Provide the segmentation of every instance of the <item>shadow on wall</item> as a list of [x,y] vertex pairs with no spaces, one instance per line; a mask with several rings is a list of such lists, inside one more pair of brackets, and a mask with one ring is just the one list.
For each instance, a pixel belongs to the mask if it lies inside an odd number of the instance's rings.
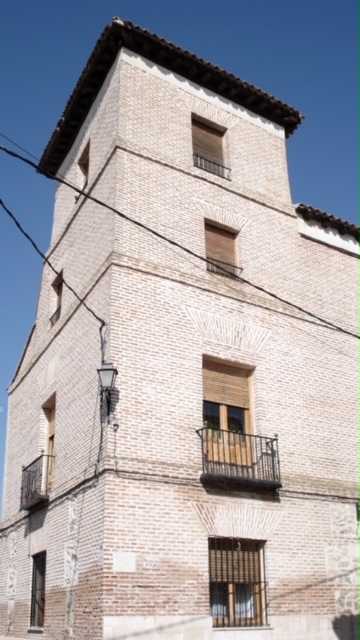
[[334,618],[332,624],[335,633],[339,640],[357,640],[359,637],[359,614],[350,614],[348,615],[344,615]]

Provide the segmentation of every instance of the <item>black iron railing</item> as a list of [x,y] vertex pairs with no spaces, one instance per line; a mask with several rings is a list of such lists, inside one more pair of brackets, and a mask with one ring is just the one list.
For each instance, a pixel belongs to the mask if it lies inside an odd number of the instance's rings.
[[197,432],[201,439],[202,447],[203,473],[201,480],[232,480],[242,484],[255,485],[271,488],[281,488],[280,470],[277,437],[272,438],[215,429],[206,426]]
[[220,177],[230,180],[231,169],[228,168],[193,153],[193,158],[194,166],[214,174]]
[[54,456],[45,455],[41,455],[27,466],[23,468],[22,473],[21,498],[20,505],[20,510],[28,510],[40,503],[48,502],[49,498],[49,494],[52,478],[53,464]]
[[50,322],[51,326],[54,326],[55,324],[59,319],[61,315],[61,306],[59,306],[54,313],[50,318]]
[[232,264],[221,261],[211,257],[207,257],[207,271],[213,273],[224,276],[224,277],[235,278],[235,279],[239,277],[241,270],[240,268]]

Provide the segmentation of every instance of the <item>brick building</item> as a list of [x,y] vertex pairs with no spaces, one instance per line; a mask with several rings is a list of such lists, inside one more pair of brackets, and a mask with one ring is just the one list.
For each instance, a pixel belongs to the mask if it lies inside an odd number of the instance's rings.
[[[40,632],[44,638],[167,640],[331,640],[357,638],[357,347],[357,285],[358,227],[309,206],[292,204],[284,143],[302,121],[300,113],[257,88],[134,25],[116,19],[103,31],[40,161],[40,170],[61,176],[97,201],[57,184],[52,241],[47,256],[58,273],[44,266],[36,322],[10,388],[3,520],[0,529],[0,639],[26,638]],[[103,362],[112,363],[118,374],[112,392],[100,391],[97,371]],[[65,285],[69,283],[87,307]]]

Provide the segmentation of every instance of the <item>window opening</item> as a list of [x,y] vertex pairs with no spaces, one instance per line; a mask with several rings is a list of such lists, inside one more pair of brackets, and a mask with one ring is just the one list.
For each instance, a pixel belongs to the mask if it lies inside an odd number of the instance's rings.
[[45,460],[46,469],[45,470],[46,485],[45,492],[47,494],[51,491],[53,484],[53,470],[54,466],[55,444],[55,429],[56,407],[56,398],[54,395],[44,408],[44,410],[47,420],[47,446]]
[[90,143],[88,142],[82,153],[80,158],[78,164],[80,170],[81,180],[80,189],[85,190],[88,184],[89,172],[90,147]]
[[235,538],[209,538],[209,547],[210,609],[213,620],[213,625],[217,627],[233,627],[260,626],[266,624],[266,599],[263,560],[263,543],[259,541],[247,540]]
[[225,129],[217,127],[211,123],[192,116],[192,131],[193,153],[194,166],[215,174],[221,177],[229,179],[230,175],[230,170],[224,166],[223,137],[224,139]]
[[[247,434],[251,431],[249,385],[248,378],[249,372],[227,364],[209,361],[205,361],[203,368],[203,423],[204,427],[203,434],[206,460],[213,473],[224,474],[241,473],[250,476],[252,473],[253,457],[251,437]],[[229,465],[233,465],[232,471]]]
[[33,555],[32,589],[31,594],[31,602],[30,625],[32,627],[38,627],[40,628],[44,626],[45,606],[45,585],[46,563],[46,551]]
[[52,283],[53,295],[53,309],[55,306],[55,310],[50,319],[50,323],[53,327],[59,319],[61,315],[62,300],[63,294],[63,276],[62,271]]
[[233,278],[238,275],[238,268],[236,267],[235,250],[235,244],[236,234],[219,227],[213,225],[205,221],[205,243],[207,263],[207,271],[227,277]]

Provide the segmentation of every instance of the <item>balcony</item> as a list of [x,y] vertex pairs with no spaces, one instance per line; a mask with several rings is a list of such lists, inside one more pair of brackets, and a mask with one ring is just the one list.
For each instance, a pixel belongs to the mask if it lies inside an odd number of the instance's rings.
[[225,167],[196,154],[193,154],[193,158],[194,166],[209,172],[225,179],[230,180],[231,169]]
[[221,430],[212,429],[207,426],[197,431],[201,439],[202,449],[203,472],[200,479],[205,484],[229,484],[250,489],[258,488],[271,490],[275,490],[281,487],[278,447],[277,437],[272,438]]
[[224,262],[214,258],[207,257],[207,261],[206,266],[208,272],[223,276],[229,278],[238,279],[240,275],[242,269],[230,263]]
[[49,493],[51,485],[53,464],[54,456],[45,455],[41,455],[22,470],[21,500],[20,505],[20,510],[29,510],[38,505],[49,501]]

